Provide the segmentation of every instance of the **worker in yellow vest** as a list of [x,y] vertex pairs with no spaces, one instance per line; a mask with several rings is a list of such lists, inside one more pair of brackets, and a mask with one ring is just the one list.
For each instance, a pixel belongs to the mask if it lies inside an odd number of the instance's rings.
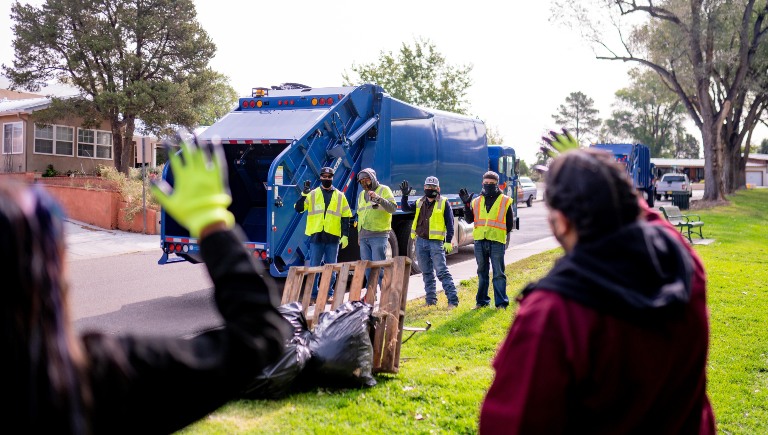
[[490,303],[489,291],[489,259],[493,275],[494,302],[497,309],[506,309],[509,303],[506,291],[506,281],[504,256],[507,245],[508,235],[512,230],[514,221],[512,207],[513,199],[502,193],[498,186],[499,178],[498,174],[492,171],[487,171],[483,176],[483,190],[481,195],[474,199],[468,194],[466,189],[461,189],[459,195],[465,207],[464,212],[465,220],[469,223],[475,223],[473,232],[475,257],[477,262],[478,286],[475,309],[487,307]]
[[[308,209],[305,234],[310,237],[310,266],[337,263],[339,244],[343,250],[348,244],[349,225],[352,215],[348,202],[344,194],[333,186],[334,169],[330,167],[323,167],[320,171],[320,186],[310,191],[310,181],[305,182],[302,195],[295,204],[294,208],[299,214]],[[319,274],[315,279],[311,297],[313,302],[317,298]],[[330,304],[335,278],[334,274],[328,294]]]
[[439,181],[437,177],[430,176],[425,179],[424,186],[424,196],[413,203],[408,203],[408,195],[410,188],[407,180],[403,181],[400,186],[403,195],[401,199],[401,207],[403,211],[410,212],[415,211],[415,217],[412,225],[411,238],[415,240],[415,248],[418,264],[421,269],[426,295],[426,306],[435,306],[437,302],[435,274],[441,282],[448,301],[448,310],[457,307],[459,302],[456,288],[446,262],[446,252],[450,253],[453,248],[451,241],[454,233],[453,212],[447,200],[440,195]]
[[[360,248],[360,259],[377,261],[386,259],[386,249],[391,228],[392,214],[398,209],[391,188],[378,182],[375,171],[371,168],[365,168],[360,171],[357,178],[362,188],[357,200],[358,239]],[[383,274],[381,270],[378,280],[380,285]],[[366,270],[366,279],[368,279],[370,270]]]

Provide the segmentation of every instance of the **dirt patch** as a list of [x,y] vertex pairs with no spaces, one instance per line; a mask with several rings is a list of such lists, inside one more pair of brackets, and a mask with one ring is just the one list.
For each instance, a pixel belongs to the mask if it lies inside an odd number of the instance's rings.
[[723,206],[730,205],[730,202],[726,200],[718,200],[714,201],[708,200],[694,200],[690,202],[690,210],[700,210],[713,208],[719,206]]

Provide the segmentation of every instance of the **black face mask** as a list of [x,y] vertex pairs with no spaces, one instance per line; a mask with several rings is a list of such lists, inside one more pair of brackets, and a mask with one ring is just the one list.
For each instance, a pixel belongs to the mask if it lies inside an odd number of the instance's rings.
[[436,198],[438,194],[437,190],[431,189],[424,189],[424,193],[426,197],[431,198]]
[[496,193],[497,191],[497,185],[495,184],[483,184],[483,194],[487,196],[487,195],[491,195]]
[[321,179],[321,185],[326,188],[330,188],[332,185],[333,180],[331,179]]

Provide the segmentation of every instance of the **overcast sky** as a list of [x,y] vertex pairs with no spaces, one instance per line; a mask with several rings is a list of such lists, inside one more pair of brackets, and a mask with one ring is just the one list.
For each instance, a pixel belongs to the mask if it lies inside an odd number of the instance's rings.
[[[381,51],[396,52],[404,42],[411,44],[418,37],[429,39],[452,65],[473,64],[472,85],[468,93],[471,114],[483,120],[503,136],[505,144],[512,145],[526,162],[534,162],[539,136],[556,126],[551,116],[569,93],[580,91],[593,98],[602,118],[609,117],[615,91],[628,84],[626,72],[631,64],[596,59],[592,49],[573,31],[550,22],[549,0],[519,2],[434,0],[391,0],[386,2],[294,0],[272,1],[238,0],[195,0],[199,20],[218,48],[211,67],[230,77],[232,85],[241,97],[250,95],[251,88],[295,82],[317,87],[342,85],[342,73],[354,64],[377,62]],[[0,0],[0,63],[11,63],[10,0]]]

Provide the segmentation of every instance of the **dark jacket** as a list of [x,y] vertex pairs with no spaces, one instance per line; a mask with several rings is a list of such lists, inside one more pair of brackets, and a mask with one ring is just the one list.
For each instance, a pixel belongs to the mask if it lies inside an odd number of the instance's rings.
[[233,231],[223,231],[212,234],[201,241],[201,252],[215,287],[215,302],[224,322],[222,328],[204,332],[192,338],[170,337],[118,336],[91,333],[83,335],[94,396],[93,433],[128,434],[165,434],[174,432],[200,419],[229,401],[237,398],[244,387],[268,365],[277,360],[282,354],[285,341],[290,335],[290,325],[277,311],[278,293],[269,277],[263,279],[264,269],[258,268]]
[[482,405],[479,426],[481,433],[580,433],[601,434],[630,433],[709,434],[715,431],[713,412],[706,394],[706,371],[709,331],[704,271],[701,261],[679,233],[655,213],[649,211],[648,224],[632,226],[587,246],[579,246],[560,260],[545,278],[525,290],[514,322],[493,363],[496,375]]
[[[443,212],[446,228],[446,237],[444,242],[449,242],[452,240],[454,232],[454,217],[452,209],[449,202],[446,201],[446,205]],[[416,212],[416,202],[408,202],[408,195],[403,195],[401,199],[401,209],[405,212]],[[441,196],[439,194],[435,201],[441,200]],[[424,196],[423,200],[426,202],[428,201]]]

